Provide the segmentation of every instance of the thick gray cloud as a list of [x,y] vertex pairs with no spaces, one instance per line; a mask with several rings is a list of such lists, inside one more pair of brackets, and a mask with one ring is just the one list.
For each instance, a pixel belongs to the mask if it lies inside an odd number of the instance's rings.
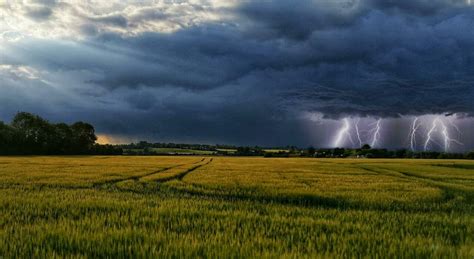
[[27,13],[28,16],[37,21],[40,21],[48,19],[52,14],[52,10],[50,8],[46,7],[38,7],[36,8],[30,8]]
[[395,116],[399,114],[414,114],[452,112],[462,112],[473,113],[474,103],[470,101],[473,96],[474,46],[474,34],[470,33],[474,20],[474,10],[464,2],[455,1],[384,1],[349,2],[307,1],[292,3],[284,1],[266,1],[262,2],[250,2],[239,9],[245,16],[255,20],[258,25],[257,29],[264,32],[266,42],[272,40],[288,44],[286,50],[293,49],[297,53],[289,53],[290,57],[285,57],[278,62],[284,64],[293,57],[297,56],[286,70],[277,72],[283,78],[292,78],[294,84],[288,87],[288,92],[292,92],[288,100],[294,105],[307,103],[309,109],[320,111],[329,116],[339,116],[343,114],[351,114],[385,116]]
[[[182,9],[165,4],[141,7],[121,5],[101,7],[96,14],[88,13],[86,7],[77,8],[70,4],[54,2],[17,8],[31,19],[42,20],[41,26],[51,26],[63,36],[46,39],[27,35],[15,42],[0,41],[0,60],[5,75],[2,80],[3,118],[8,118],[7,112],[28,109],[40,111],[55,119],[92,119],[102,133],[147,137],[158,140],[196,141],[275,145],[309,143],[329,146],[325,133],[313,140],[308,135],[308,125],[316,126],[303,114],[316,113],[328,118],[351,116],[396,117],[402,115],[453,113],[474,114],[474,9],[464,1],[446,0],[378,1],[335,1],[311,0],[293,1],[239,1],[237,5],[221,7],[215,3],[182,2]],[[75,35],[57,29],[59,21],[78,21],[68,27]],[[162,31],[163,25],[174,29]],[[37,13],[27,11],[34,7]]]

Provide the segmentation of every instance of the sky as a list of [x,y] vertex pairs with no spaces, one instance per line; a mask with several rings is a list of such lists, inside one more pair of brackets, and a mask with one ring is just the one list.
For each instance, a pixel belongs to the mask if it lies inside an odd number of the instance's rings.
[[469,0],[247,0],[61,1],[57,0],[29,1],[0,0],[0,120],[9,121],[18,110],[35,113],[53,122],[82,120],[93,123],[102,142],[119,143],[137,141],[277,146],[356,147],[365,142],[378,147],[426,150],[464,151],[474,149],[474,23],[474,7]]

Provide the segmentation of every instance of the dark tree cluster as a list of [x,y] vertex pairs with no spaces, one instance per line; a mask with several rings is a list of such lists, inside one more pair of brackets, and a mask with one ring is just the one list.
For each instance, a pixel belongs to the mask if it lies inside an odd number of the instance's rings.
[[307,156],[325,158],[345,158],[349,157],[364,158],[411,158],[434,159],[474,159],[474,152],[464,153],[448,153],[432,151],[425,151],[415,152],[410,150],[402,149],[397,150],[377,149],[373,149],[367,144],[358,149],[332,148],[334,149],[314,149],[312,146],[302,153],[302,156]]
[[83,122],[77,122],[70,125],[63,123],[54,124],[36,115],[25,112],[18,112],[9,125],[0,121],[0,155],[50,155],[54,154],[61,155],[84,154],[118,154],[120,150],[112,146],[106,146],[95,144],[96,138],[94,127],[90,124]]
[[237,151],[231,155],[240,156],[263,156],[265,153],[263,149],[260,147],[257,146],[253,147],[237,147]]

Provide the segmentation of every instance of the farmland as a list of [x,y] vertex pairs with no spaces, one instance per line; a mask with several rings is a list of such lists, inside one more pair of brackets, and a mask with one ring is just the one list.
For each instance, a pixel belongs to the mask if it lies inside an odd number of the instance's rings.
[[474,161],[460,160],[439,160],[268,158],[189,156],[144,157],[136,156],[78,156],[74,157],[0,157],[0,257],[155,257],[332,257],[336,256],[351,257],[437,257],[470,258],[474,257]]
[[[199,150],[190,149],[174,148],[150,148],[147,152],[156,154],[157,155],[212,155],[216,153],[215,151]],[[145,150],[143,149],[124,149],[124,153],[127,154],[139,153],[138,154],[145,152]]]

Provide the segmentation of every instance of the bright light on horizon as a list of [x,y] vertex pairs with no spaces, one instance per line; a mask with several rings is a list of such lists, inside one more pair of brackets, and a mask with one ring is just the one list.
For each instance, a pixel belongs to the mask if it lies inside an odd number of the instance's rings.
[[96,134],[97,138],[96,143],[101,144],[128,144],[133,142],[137,142],[135,140],[128,137],[115,135],[106,134],[102,134],[98,133],[100,134]]

